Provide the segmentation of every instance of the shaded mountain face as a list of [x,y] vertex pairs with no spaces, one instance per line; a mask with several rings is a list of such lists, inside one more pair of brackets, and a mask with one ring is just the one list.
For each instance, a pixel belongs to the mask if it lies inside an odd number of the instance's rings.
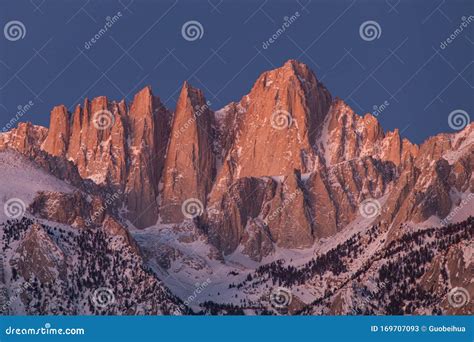
[[[6,284],[9,290],[9,301],[0,300],[0,313],[5,314],[52,315],[124,314],[137,315],[152,315],[175,314],[180,311],[181,302],[167,290],[146,267],[135,245],[124,228],[111,217],[105,216],[99,229],[76,229],[69,227],[60,227],[25,218],[14,222],[10,221],[1,224],[2,234],[2,278],[0,284],[2,291]],[[21,288],[20,299],[14,292]]]
[[[0,204],[2,208],[0,212],[0,314],[66,314],[178,314],[187,312],[178,307],[182,304],[149,269],[135,241],[121,222],[114,208],[116,202],[120,202],[120,193],[105,194],[103,190],[97,191],[94,185],[82,181],[75,184],[67,179],[61,180],[62,175],[68,178],[73,174],[53,157],[40,153],[30,158],[13,151],[2,151],[0,155]],[[55,163],[57,168],[47,168]]]
[[473,124],[456,134],[439,134],[419,146],[401,138],[398,131],[384,132],[376,118],[371,113],[361,117],[340,99],[334,99],[306,65],[291,59],[280,68],[263,73],[248,94],[238,103],[232,103],[215,113],[211,111],[203,93],[186,82],[183,86],[175,112],[168,111],[148,86],[140,91],[129,106],[123,101],[117,103],[104,97],[86,100],[71,113],[62,105],[52,108],[50,129],[21,123],[18,128],[0,136],[0,149],[11,148],[53,165],[50,169],[57,170],[56,164],[62,163],[62,178],[87,179],[100,187],[122,192],[121,199],[125,218],[137,228],[144,228],[160,222],[178,224],[191,218],[198,218],[210,241],[225,254],[233,253],[240,244],[248,251],[255,243],[254,236],[260,236],[257,250],[264,252],[248,252],[257,260],[272,252],[273,248],[262,248],[262,242],[289,249],[310,247],[318,239],[332,236],[360,216],[361,204],[373,201],[378,212],[373,218],[387,228],[406,222],[423,222],[432,217],[444,219],[465,193],[473,192]]

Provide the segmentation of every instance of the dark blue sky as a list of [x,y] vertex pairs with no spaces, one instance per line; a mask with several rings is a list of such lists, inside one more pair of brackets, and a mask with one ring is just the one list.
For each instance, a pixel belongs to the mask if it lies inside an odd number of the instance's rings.
[[[378,117],[385,129],[400,128],[403,135],[418,143],[433,134],[453,131],[448,125],[448,114],[454,110],[461,109],[472,115],[474,104],[472,88],[474,84],[474,21],[470,21],[443,50],[440,46],[469,16],[474,14],[474,2],[470,0],[435,1],[431,0],[368,0],[346,1],[339,0],[257,1],[206,0],[200,1],[102,0],[85,1],[71,0],[0,0],[1,27],[14,20],[24,24],[26,33],[22,39],[11,41],[3,34],[0,39],[0,128],[10,121],[19,106],[33,101],[34,105],[20,120],[48,126],[50,109],[61,102],[71,109],[85,98],[106,95],[111,99],[132,99],[134,92],[148,84],[169,108],[174,108],[179,89],[185,79],[203,90],[215,110],[230,102],[238,100],[247,93],[260,73],[279,66],[292,57],[307,63],[334,95],[344,99],[359,113],[372,112],[374,105],[389,104]],[[199,21],[204,31],[201,39],[186,41],[181,34],[182,25],[191,20]],[[382,31],[378,39],[367,41],[361,38],[358,28],[366,21],[376,21]],[[84,46],[106,23],[106,17],[112,17],[120,11],[122,15],[88,50]],[[297,11],[300,15],[266,50],[261,46]]]

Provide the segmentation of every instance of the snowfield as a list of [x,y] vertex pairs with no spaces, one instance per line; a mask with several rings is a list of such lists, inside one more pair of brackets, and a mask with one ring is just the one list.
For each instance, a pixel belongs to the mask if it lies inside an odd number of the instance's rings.
[[4,205],[9,199],[17,198],[24,202],[27,207],[33,200],[38,191],[49,191],[69,193],[74,191],[74,187],[46,172],[40,169],[25,157],[13,151],[2,151],[0,155],[0,222],[4,221],[8,218],[5,214]]

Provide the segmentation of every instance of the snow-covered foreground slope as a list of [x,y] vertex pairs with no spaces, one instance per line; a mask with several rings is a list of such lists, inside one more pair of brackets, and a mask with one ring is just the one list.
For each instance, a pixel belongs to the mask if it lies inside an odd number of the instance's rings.
[[7,290],[7,303],[0,308],[3,313],[18,314],[63,314],[67,315],[102,314],[132,315],[143,314],[149,315],[180,314],[187,311],[179,308],[180,303],[145,266],[139,253],[127,239],[125,235],[117,234],[118,227],[108,220],[104,228],[78,229],[41,220],[23,218],[5,223],[0,226],[3,232],[3,236],[1,248],[3,255],[4,276],[3,283]]
[[[57,210],[58,204],[50,199],[81,199],[81,192],[42,170],[19,154],[12,152],[2,152],[0,156],[0,199],[2,208],[0,226],[0,313],[8,314],[184,314],[188,309],[179,307],[180,303],[146,267],[139,251],[125,229],[111,216],[104,214],[101,225],[82,226],[62,224],[43,218],[33,216],[30,205],[34,204],[39,216],[54,214],[55,218],[67,221],[69,215],[74,215],[66,207],[62,213]],[[103,210],[94,206],[95,202],[91,200],[93,210]],[[82,203],[76,202],[71,207],[79,207]],[[69,197],[74,190],[76,197]]]
[[7,201],[16,199],[10,203],[16,201],[16,205],[22,205],[22,201],[26,207],[30,204],[39,191],[48,191],[68,193],[73,191],[74,187],[58,179],[52,175],[44,171],[24,156],[18,153],[11,151],[0,152],[0,222],[5,221],[8,217],[6,211],[5,204]]
[[311,248],[301,250],[277,249],[274,254],[257,263],[239,251],[224,257],[217,252],[191,222],[181,225],[162,225],[132,232],[150,266],[173,292],[195,311],[203,310],[209,314],[425,314],[440,313],[444,314],[465,313],[473,309],[471,305],[460,308],[452,307],[449,301],[450,291],[459,287],[471,293],[474,289],[472,269],[474,249],[472,242],[474,231],[473,218],[444,228],[437,225],[429,227],[429,223],[405,225],[402,236],[392,239],[388,231],[372,224],[370,219],[359,217],[349,227],[332,238],[319,241]]

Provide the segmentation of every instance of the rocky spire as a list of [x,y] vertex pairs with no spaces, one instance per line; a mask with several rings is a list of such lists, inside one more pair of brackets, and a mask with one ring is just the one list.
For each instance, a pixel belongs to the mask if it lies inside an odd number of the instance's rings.
[[66,107],[64,105],[60,105],[53,108],[51,112],[50,121],[50,126],[47,137],[42,146],[43,150],[54,156],[63,156],[66,154],[69,142],[70,135],[69,118],[69,114]]
[[169,126],[170,114],[162,104],[159,98],[154,97],[150,87],[146,87],[135,95],[128,114],[128,139],[129,171],[126,184],[127,204],[129,212],[129,218],[133,224],[139,227],[145,227],[156,223],[158,211],[157,203],[158,187],[164,162],[166,147],[169,136]]
[[181,91],[174,116],[164,172],[163,179],[162,208],[159,214],[164,222],[180,222],[185,218],[181,210],[182,203],[190,198],[201,206],[206,205],[206,198],[211,188],[215,171],[215,160],[212,150],[213,139],[212,122],[213,114],[209,108],[209,103],[207,103],[201,90],[192,87],[189,83],[185,82]]

